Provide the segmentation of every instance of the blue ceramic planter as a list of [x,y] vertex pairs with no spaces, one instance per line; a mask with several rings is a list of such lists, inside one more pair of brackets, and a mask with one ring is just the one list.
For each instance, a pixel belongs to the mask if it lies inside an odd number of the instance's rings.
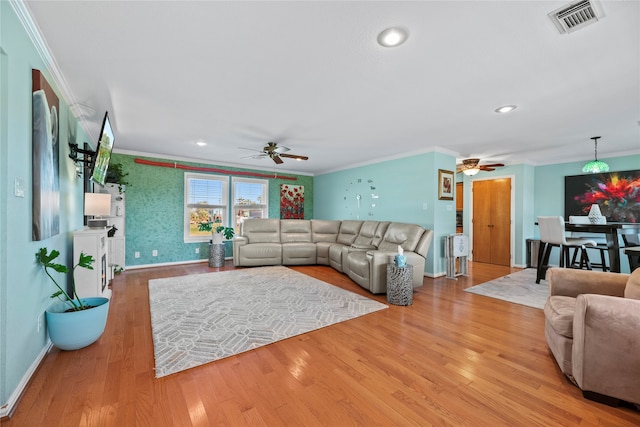
[[96,306],[95,308],[80,311],[68,312],[64,312],[72,305],[68,302],[61,302],[51,305],[46,311],[47,328],[49,333],[49,337],[55,346],[62,350],[76,350],[87,346],[97,341],[104,331],[106,324],[109,306],[109,299],[102,297],[81,298],[84,304]]

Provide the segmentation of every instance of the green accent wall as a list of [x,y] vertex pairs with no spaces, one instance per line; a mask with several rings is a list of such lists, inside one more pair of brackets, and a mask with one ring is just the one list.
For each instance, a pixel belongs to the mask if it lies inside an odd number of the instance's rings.
[[[208,259],[208,242],[185,243],[183,233],[184,203],[184,175],[189,172],[206,174],[210,172],[195,171],[136,163],[135,158],[162,163],[174,163],[170,160],[114,153],[111,161],[119,163],[123,166],[123,171],[128,174],[125,178],[129,184],[126,188],[126,257],[125,262],[127,267],[156,264],[184,262]],[[313,218],[314,203],[313,176],[285,174],[278,173],[275,178],[258,178],[269,180],[269,218],[280,218],[280,184],[304,185],[305,198],[304,209],[306,219]],[[237,172],[262,173],[270,176],[269,172],[193,162],[177,161],[179,165],[221,169]],[[229,177],[230,198],[232,197],[231,186],[232,174],[211,173],[212,175]],[[231,256],[231,244],[227,243],[227,256]],[[158,250],[158,256],[152,256],[153,250]],[[294,180],[280,178],[284,176],[296,178]],[[135,259],[135,252],[140,252],[140,257]],[[194,252],[198,246],[199,253]]]

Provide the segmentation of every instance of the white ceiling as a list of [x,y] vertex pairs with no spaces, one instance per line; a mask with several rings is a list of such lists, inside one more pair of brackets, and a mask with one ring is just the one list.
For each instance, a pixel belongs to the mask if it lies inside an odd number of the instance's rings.
[[[66,98],[95,143],[104,112],[108,109],[116,135],[115,146],[118,151],[146,153],[271,170],[316,174],[431,150],[445,150],[458,158],[481,157],[486,162],[548,164],[593,158],[592,136],[602,136],[598,148],[600,158],[640,153],[640,1],[602,1],[606,15],[602,20],[570,34],[560,34],[546,15],[568,1],[315,1],[46,1],[25,1],[61,74]],[[254,153],[238,147],[260,149],[270,140],[292,148],[290,153],[310,156],[306,163],[288,159],[276,167],[270,159],[247,158]],[[403,26],[411,32],[408,40],[397,48],[385,48],[376,44],[377,33],[390,26]],[[494,109],[507,103],[519,106],[511,114],[495,114]],[[195,145],[196,139],[209,143],[204,149]]]

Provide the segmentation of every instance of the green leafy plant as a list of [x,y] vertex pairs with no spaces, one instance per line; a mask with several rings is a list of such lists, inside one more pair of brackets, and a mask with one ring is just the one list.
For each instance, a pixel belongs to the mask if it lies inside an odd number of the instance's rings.
[[118,190],[121,195],[124,191],[124,185],[132,185],[124,178],[129,174],[126,172],[124,172],[122,164],[113,162],[109,164],[106,176],[105,182],[118,184]]
[[[219,233],[223,235],[227,239],[232,239],[235,234],[234,228],[230,227],[226,227],[222,225],[218,222],[203,222],[198,224],[198,231],[205,231]],[[218,225],[214,227],[217,223]]]
[[58,289],[58,291],[52,294],[50,298],[58,298],[62,301],[66,301],[63,296],[72,304],[71,310],[78,311],[87,309],[92,307],[83,303],[75,291],[75,283],[74,272],[77,267],[93,270],[92,264],[95,261],[92,256],[81,253],[77,264],[72,267],[72,285],[71,294],[67,293],[64,289],[55,279],[51,274],[50,270],[60,273],[67,274],[69,270],[67,266],[54,262],[54,261],[61,253],[55,249],[50,252],[45,248],[41,248],[36,254],[36,260],[37,264],[43,267],[46,275],[50,278]]

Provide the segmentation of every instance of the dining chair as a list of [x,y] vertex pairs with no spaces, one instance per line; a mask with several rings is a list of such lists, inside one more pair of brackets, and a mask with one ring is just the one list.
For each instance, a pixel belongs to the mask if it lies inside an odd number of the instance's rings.
[[[562,216],[539,216],[538,219],[540,234],[541,247],[539,251],[536,283],[540,283],[546,274],[550,255],[553,247],[559,247],[560,251],[559,267],[585,268],[591,271],[592,267],[586,251],[586,247],[596,247],[597,243],[591,239],[571,237],[567,237],[565,233],[565,223]],[[570,251],[573,248],[575,252],[580,251],[580,263],[577,265],[571,261]]]

